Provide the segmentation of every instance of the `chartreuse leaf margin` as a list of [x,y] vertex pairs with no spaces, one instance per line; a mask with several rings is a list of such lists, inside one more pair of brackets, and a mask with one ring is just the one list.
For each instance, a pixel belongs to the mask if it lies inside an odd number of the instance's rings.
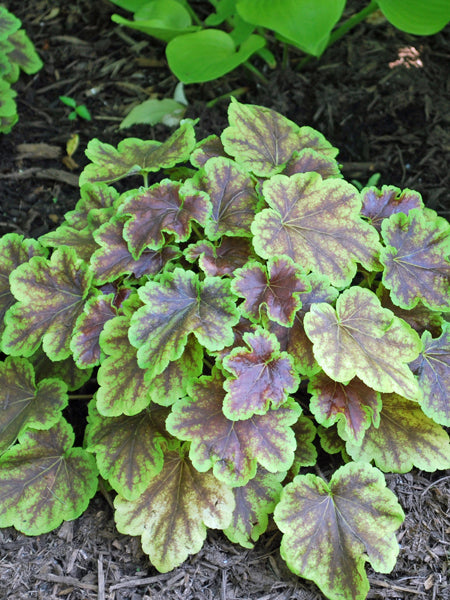
[[296,124],[268,108],[230,102],[228,127],[219,135],[196,141],[194,121],[185,120],[167,141],[126,139],[117,148],[93,139],[86,150],[90,162],[81,175],[80,201],[56,230],[34,241],[9,232],[0,243],[0,526],[12,526],[28,534],[41,534],[80,516],[97,490],[99,477],[113,489],[116,526],[121,533],[139,536],[153,566],[166,573],[200,550],[210,527],[222,530],[229,539],[249,549],[267,529],[270,514],[283,534],[280,551],[292,572],[314,581],[330,600],[364,600],[369,590],[365,561],[383,573],[393,569],[399,548],[394,534],[405,518],[401,506],[384,481],[384,472],[404,473],[415,467],[429,472],[450,467],[450,361],[449,224],[428,207],[417,192],[387,186],[359,191],[343,179],[334,148],[317,130]]

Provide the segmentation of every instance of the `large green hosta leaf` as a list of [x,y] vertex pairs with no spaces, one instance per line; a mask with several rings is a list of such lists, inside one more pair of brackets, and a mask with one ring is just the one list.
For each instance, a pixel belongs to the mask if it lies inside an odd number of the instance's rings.
[[118,495],[115,500],[115,520],[119,531],[131,535],[142,535],[142,549],[148,554],[153,565],[161,572],[169,571],[183,562],[190,554],[197,553],[201,548],[206,537],[207,527],[223,529],[229,526],[235,504],[232,490],[225,484],[217,480],[212,473],[199,473],[191,464],[186,454],[187,448],[175,448],[165,453],[164,466],[161,472],[153,478],[148,486],[136,500],[129,501]]
[[362,443],[356,444],[352,441],[347,441],[346,450],[354,460],[369,462],[374,459],[376,465],[385,472],[407,472],[414,466],[426,471],[432,471],[450,468],[450,448],[449,437],[443,428],[423,413],[419,404],[405,399],[395,394],[382,395],[382,407],[379,426],[372,425],[365,433]]
[[251,227],[254,237],[253,241],[256,253],[266,259],[276,255],[286,254],[306,270],[327,276],[332,284],[338,287],[349,285],[357,270],[356,263],[360,263],[370,270],[379,270],[377,254],[381,248],[376,230],[362,219],[360,214],[361,202],[356,189],[348,183],[337,179],[323,180],[318,173],[303,173],[290,176],[276,175],[262,185],[263,195],[270,208],[263,210],[257,214]]
[[313,343],[314,356],[327,375],[335,381],[346,383],[357,376],[368,386],[379,392],[396,392],[408,398],[415,399],[419,396],[418,384],[407,364],[417,357],[422,347],[420,339],[415,331],[405,322],[394,316],[390,310],[382,308],[378,299],[373,292],[363,288],[356,287],[343,291],[336,301],[336,309],[326,303],[313,304],[304,319],[305,331]]
[[81,313],[91,291],[92,274],[85,263],[78,259],[73,249],[62,248],[55,251],[50,260],[35,256],[27,263],[20,265],[10,276],[11,289],[18,302],[9,309],[6,318],[6,327],[3,338],[2,350],[8,354],[30,356],[35,352],[42,339],[44,350],[51,360],[58,361],[66,358],[71,354],[70,345],[71,335],[78,317]]
[[386,487],[382,472],[366,463],[350,463],[336,470],[329,484],[321,478],[311,474],[297,476],[285,489],[274,513],[275,522],[284,534],[281,543],[281,554],[293,572],[308,579],[312,579],[330,600],[365,600],[369,588],[369,582],[364,570],[364,563],[368,560],[376,571],[389,572],[394,566],[399,549],[394,532],[402,523],[404,514],[394,494]]
[[179,359],[186,345],[189,334],[193,333],[202,345],[211,351],[219,350],[233,343],[232,326],[238,322],[239,314],[228,282],[215,277],[207,277],[201,282],[195,273],[178,268],[172,273],[164,274],[158,282],[151,281],[139,289],[139,295],[144,304],[132,317],[129,338],[132,344],[138,348],[138,362],[141,367],[148,369],[148,377],[151,378],[161,373],[171,361]]
[[0,454],[7,450],[20,434],[29,427],[36,429],[48,429],[60,419],[62,409],[68,404],[67,387],[62,381],[55,379],[45,379],[35,385],[35,373],[32,365],[27,359],[16,357],[7,357],[5,361],[0,363]]
[[19,443],[10,448],[0,459],[0,527],[13,526],[20,531],[28,535],[38,535],[55,529],[65,520],[72,520],[78,517],[86,508],[97,489],[97,470],[94,458],[81,448],[73,448],[74,435],[69,424],[62,419],[47,431],[27,431],[19,437]]

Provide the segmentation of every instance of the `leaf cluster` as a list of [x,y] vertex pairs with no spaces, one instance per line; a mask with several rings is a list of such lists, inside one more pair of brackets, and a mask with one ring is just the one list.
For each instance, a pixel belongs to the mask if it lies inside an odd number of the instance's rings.
[[[196,143],[193,121],[187,120],[164,142],[126,138],[117,148],[95,139],[86,147],[89,163],[80,177],[80,200],[57,229],[32,241],[12,232],[0,239],[0,336],[4,359],[0,364],[0,527],[13,525],[27,534],[40,534],[79,516],[95,493],[99,474],[115,491],[115,519],[120,532],[141,536],[143,548],[159,571],[169,571],[201,548],[208,527],[222,529],[229,539],[250,548],[267,527],[270,513],[283,534],[281,552],[292,571],[315,582],[330,599],[363,599],[368,592],[365,561],[381,572],[392,570],[399,548],[394,534],[405,516],[394,495],[386,486],[382,472],[406,472],[414,466],[427,471],[450,468],[450,445],[446,429],[450,424],[449,223],[424,205],[419,193],[388,186],[357,189],[342,178],[335,148],[315,129],[297,125],[271,109],[231,101],[228,128]],[[69,402],[75,413],[83,393],[90,397],[84,439],[75,443],[72,427],[62,415]],[[307,471],[320,462],[330,479]],[[340,467],[332,474],[327,454],[341,454],[332,461]],[[127,191],[119,193],[114,183],[130,182]]]
[[276,0],[210,0],[211,8],[210,13],[200,18],[194,10],[194,3],[187,0],[110,0],[116,5],[134,14],[132,20],[116,14],[111,17],[114,22],[143,32],[167,44],[166,55],[170,69],[182,83],[198,83],[216,79],[244,64],[256,72],[255,67],[247,62],[253,56],[258,55],[272,67],[276,67],[276,60],[269,46],[275,41],[316,57],[320,56],[326,48],[374,11],[380,9],[388,21],[398,28],[409,33],[424,35],[434,34],[444,27],[450,19],[450,10],[447,0],[430,0],[426,3],[420,2],[406,3],[402,0],[372,0],[364,9],[340,23],[346,4],[346,0]]
[[21,70],[28,74],[33,74],[42,68],[42,62],[26,33],[21,27],[21,21],[4,7],[0,5],[0,133],[9,133],[18,120],[17,108],[15,100],[16,93],[11,86],[18,80]]

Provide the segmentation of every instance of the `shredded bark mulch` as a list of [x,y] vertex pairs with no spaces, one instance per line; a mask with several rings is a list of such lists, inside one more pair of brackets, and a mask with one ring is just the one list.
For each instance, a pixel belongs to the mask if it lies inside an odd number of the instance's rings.
[[[215,82],[185,87],[189,105],[186,116],[201,119],[197,127],[198,139],[221,131],[227,124],[228,93],[238,93],[241,101],[272,107],[301,125],[309,125],[321,131],[339,150],[345,176],[365,184],[372,174],[381,173],[378,185],[389,184],[420,191],[427,205],[449,219],[450,207],[448,202],[450,137],[449,30],[426,39],[403,34],[382,21],[362,24],[327,51],[320,60],[311,60],[300,72],[297,68],[302,56],[293,51],[279,58],[279,67],[273,71],[257,60],[253,61],[267,79],[266,84],[243,67]],[[172,131],[164,126],[137,126],[120,132],[118,126],[130,107],[150,97],[172,97],[177,82],[168,69],[162,45],[145,35],[116,27],[109,16],[118,11],[106,0],[89,1],[31,0],[21,2],[2,2],[22,20],[44,61],[44,68],[33,77],[22,76],[16,86],[20,120],[11,133],[0,138],[0,234],[13,231],[36,237],[56,227],[79,198],[78,176],[87,161],[82,151],[93,136],[116,146],[125,136],[164,140]],[[202,551],[169,574],[159,574],[150,564],[137,539],[117,533],[111,508],[103,494],[97,494],[84,515],[50,533],[32,538],[9,528],[0,530],[0,600],[95,600],[324,600],[316,586],[291,574],[279,554],[280,533],[272,525],[251,551],[231,544],[221,532],[210,531]],[[406,474],[386,475],[389,486],[397,495],[407,517],[397,536],[402,550],[391,574],[369,573],[371,588],[368,599],[450,600],[449,554],[450,546],[450,475],[444,472],[428,473],[415,470]],[[69,109],[58,100],[60,95],[72,96],[91,111],[92,121],[67,120]],[[66,158],[66,143],[75,132],[81,141],[72,163]],[[349,12],[365,3],[350,1]],[[205,3],[195,2],[200,12]]]

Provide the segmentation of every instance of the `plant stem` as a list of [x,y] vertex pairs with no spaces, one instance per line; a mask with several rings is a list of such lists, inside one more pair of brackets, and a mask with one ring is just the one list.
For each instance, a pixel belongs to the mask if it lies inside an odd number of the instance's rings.
[[189,2],[182,0],[182,4],[189,13],[192,19],[197,25],[201,26],[202,22],[197,15],[190,5]]
[[268,85],[270,83],[269,82],[261,72],[253,65],[248,61],[244,61],[243,66],[245,67],[258,77],[264,84]]
[[228,98],[233,97],[237,98],[248,91],[248,87],[241,87],[215,98],[207,103],[206,106],[209,108],[213,107],[216,103]]
[[148,173],[146,172],[144,173],[142,173],[142,174],[144,181],[144,187],[148,188]]
[[69,394],[69,400],[76,399],[90,399],[92,398],[92,394]]

